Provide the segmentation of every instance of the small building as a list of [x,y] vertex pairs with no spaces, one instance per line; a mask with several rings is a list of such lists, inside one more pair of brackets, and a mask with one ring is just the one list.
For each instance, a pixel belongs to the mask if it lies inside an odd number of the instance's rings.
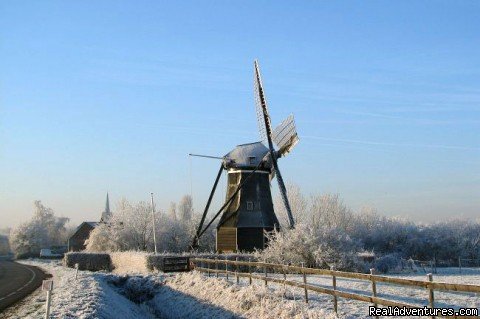
[[86,247],[86,241],[89,237],[92,230],[100,223],[96,222],[84,222],[80,224],[80,225],[76,230],[74,234],[69,238],[68,243],[68,251],[81,251],[85,249]]
[[109,200],[109,196],[107,192],[105,209],[102,213],[101,217],[100,222],[82,222],[78,227],[75,232],[68,240],[68,251],[80,251],[85,250],[86,246],[86,242],[90,235],[91,231],[97,227],[101,223],[103,223],[109,220],[112,214],[110,210]]

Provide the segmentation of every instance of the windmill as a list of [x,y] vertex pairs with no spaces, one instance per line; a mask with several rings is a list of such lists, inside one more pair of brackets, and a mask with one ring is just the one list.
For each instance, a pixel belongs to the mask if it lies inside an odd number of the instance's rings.
[[[189,155],[219,159],[222,161],[194,239],[192,245],[192,249],[198,247],[198,240],[221,214],[221,218],[216,227],[216,250],[220,252],[237,251],[251,251],[255,249],[262,249],[266,247],[265,233],[279,228],[279,222],[275,214],[273,204],[271,192],[271,181],[275,176],[279,186],[279,190],[286,210],[290,228],[294,228],[294,220],[288,199],[285,185],[278,164],[278,159],[288,154],[299,141],[293,115],[288,116],[279,126],[272,130],[271,123],[259,68],[258,61],[254,61],[254,90],[258,125],[261,141],[237,146],[223,157],[208,156],[193,154]],[[206,216],[223,170],[227,171],[227,182],[226,201],[208,224],[204,226]],[[278,148],[274,148],[274,142]]]

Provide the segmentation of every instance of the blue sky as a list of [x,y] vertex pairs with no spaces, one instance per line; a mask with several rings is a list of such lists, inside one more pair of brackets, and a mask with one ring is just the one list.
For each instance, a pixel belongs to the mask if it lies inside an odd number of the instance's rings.
[[[0,5],[0,221],[0,227],[17,224],[31,216],[33,200],[40,199],[59,214],[71,217],[73,222],[98,219],[103,208],[105,193],[109,191],[113,202],[124,196],[133,201],[149,199],[149,192],[155,192],[159,207],[165,208],[184,194],[192,192],[197,210],[202,210],[219,165],[216,161],[187,157],[188,152],[223,155],[239,144],[258,140],[253,95],[253,59],[259,59],[273,124],[294,112],[301,141],[295,150],[280,163],[284,178],[299,185],[305,193],[338,193],[354,210],[366,205],[376,207],[380,213],[431,222],[455,216],[479,217],[480,206],[480,3],[473,1],[363,1],[299,2],[237,1],[122,1],[3,1]],[[215,205],[221,203],[225,185],[223,180]]]

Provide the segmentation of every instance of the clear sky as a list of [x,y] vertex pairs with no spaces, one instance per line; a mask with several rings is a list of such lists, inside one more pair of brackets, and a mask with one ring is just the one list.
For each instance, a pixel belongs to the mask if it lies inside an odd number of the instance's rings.
[[[159,207],[167,208],[169,202],[192,192],[197,211],[202,209],[214,180],[218,164],[215,160],[188,158],[188,152],[223,155],[239,144],[258,140],[253,94],[253,59],[259,59],[273,124],[294,112],[301,141],[291,154],[280,162],[284,178],[301,186],[305,193],[339,193],[348,205],[355,209],[368,205],[377,207],[379,213],[430,221],[456,216],[480,217],[480,4],[476,1],[190,1],[2,1],[0,5],[0,227],[17,224],[32,215],[34,200],[39,199],[58,213],[72,218],[73,223],[99,219],[107,190],[113,203],[123,196],[133,201],[149,199],[150,192],[155,192]],[[223,180],[216,205],[222,200],[225,184]]]

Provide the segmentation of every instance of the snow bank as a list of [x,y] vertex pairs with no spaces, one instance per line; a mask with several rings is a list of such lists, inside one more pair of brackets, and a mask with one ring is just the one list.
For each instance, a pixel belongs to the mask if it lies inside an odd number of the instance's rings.
[[[155,318],[143,309],[123,296],[115,292],[113,287],[107,283],[105,273],[93,273],[86,271],[79,271],[78,277],[75,281],[75,270],[67,267],[63,267],[59,261],[41,261],[30,260],[21,262],[27,264],[37,266],[47,271],[53,275],[54,285],[54,289],[52,294],[51,313],[53,318],[72,318],[89,319],[100,318],[104,319],[131,318]],[[19,318],[43,318],[45,310],[44,306],[45,302],[45,293],[40,290],[38,290],[22,302],[2,313],[2,318],[8,319]]]
[[274,318],[278,319],[285,318],[337,318],[332,312],[326,312],[320,308],[313,308],[302,302],[287,299],[283,296],[283,292],[277,291],[268,293],[266,288],[261,285],[255,285],[242,287],[222,279],[204,277],[199,272],[194,272],[178,274],[166,279],[165,286],[155,295],[154,302],[158,305],[157,309],[162,316],[170,318],[236,318],[240,317],[247,318]]

